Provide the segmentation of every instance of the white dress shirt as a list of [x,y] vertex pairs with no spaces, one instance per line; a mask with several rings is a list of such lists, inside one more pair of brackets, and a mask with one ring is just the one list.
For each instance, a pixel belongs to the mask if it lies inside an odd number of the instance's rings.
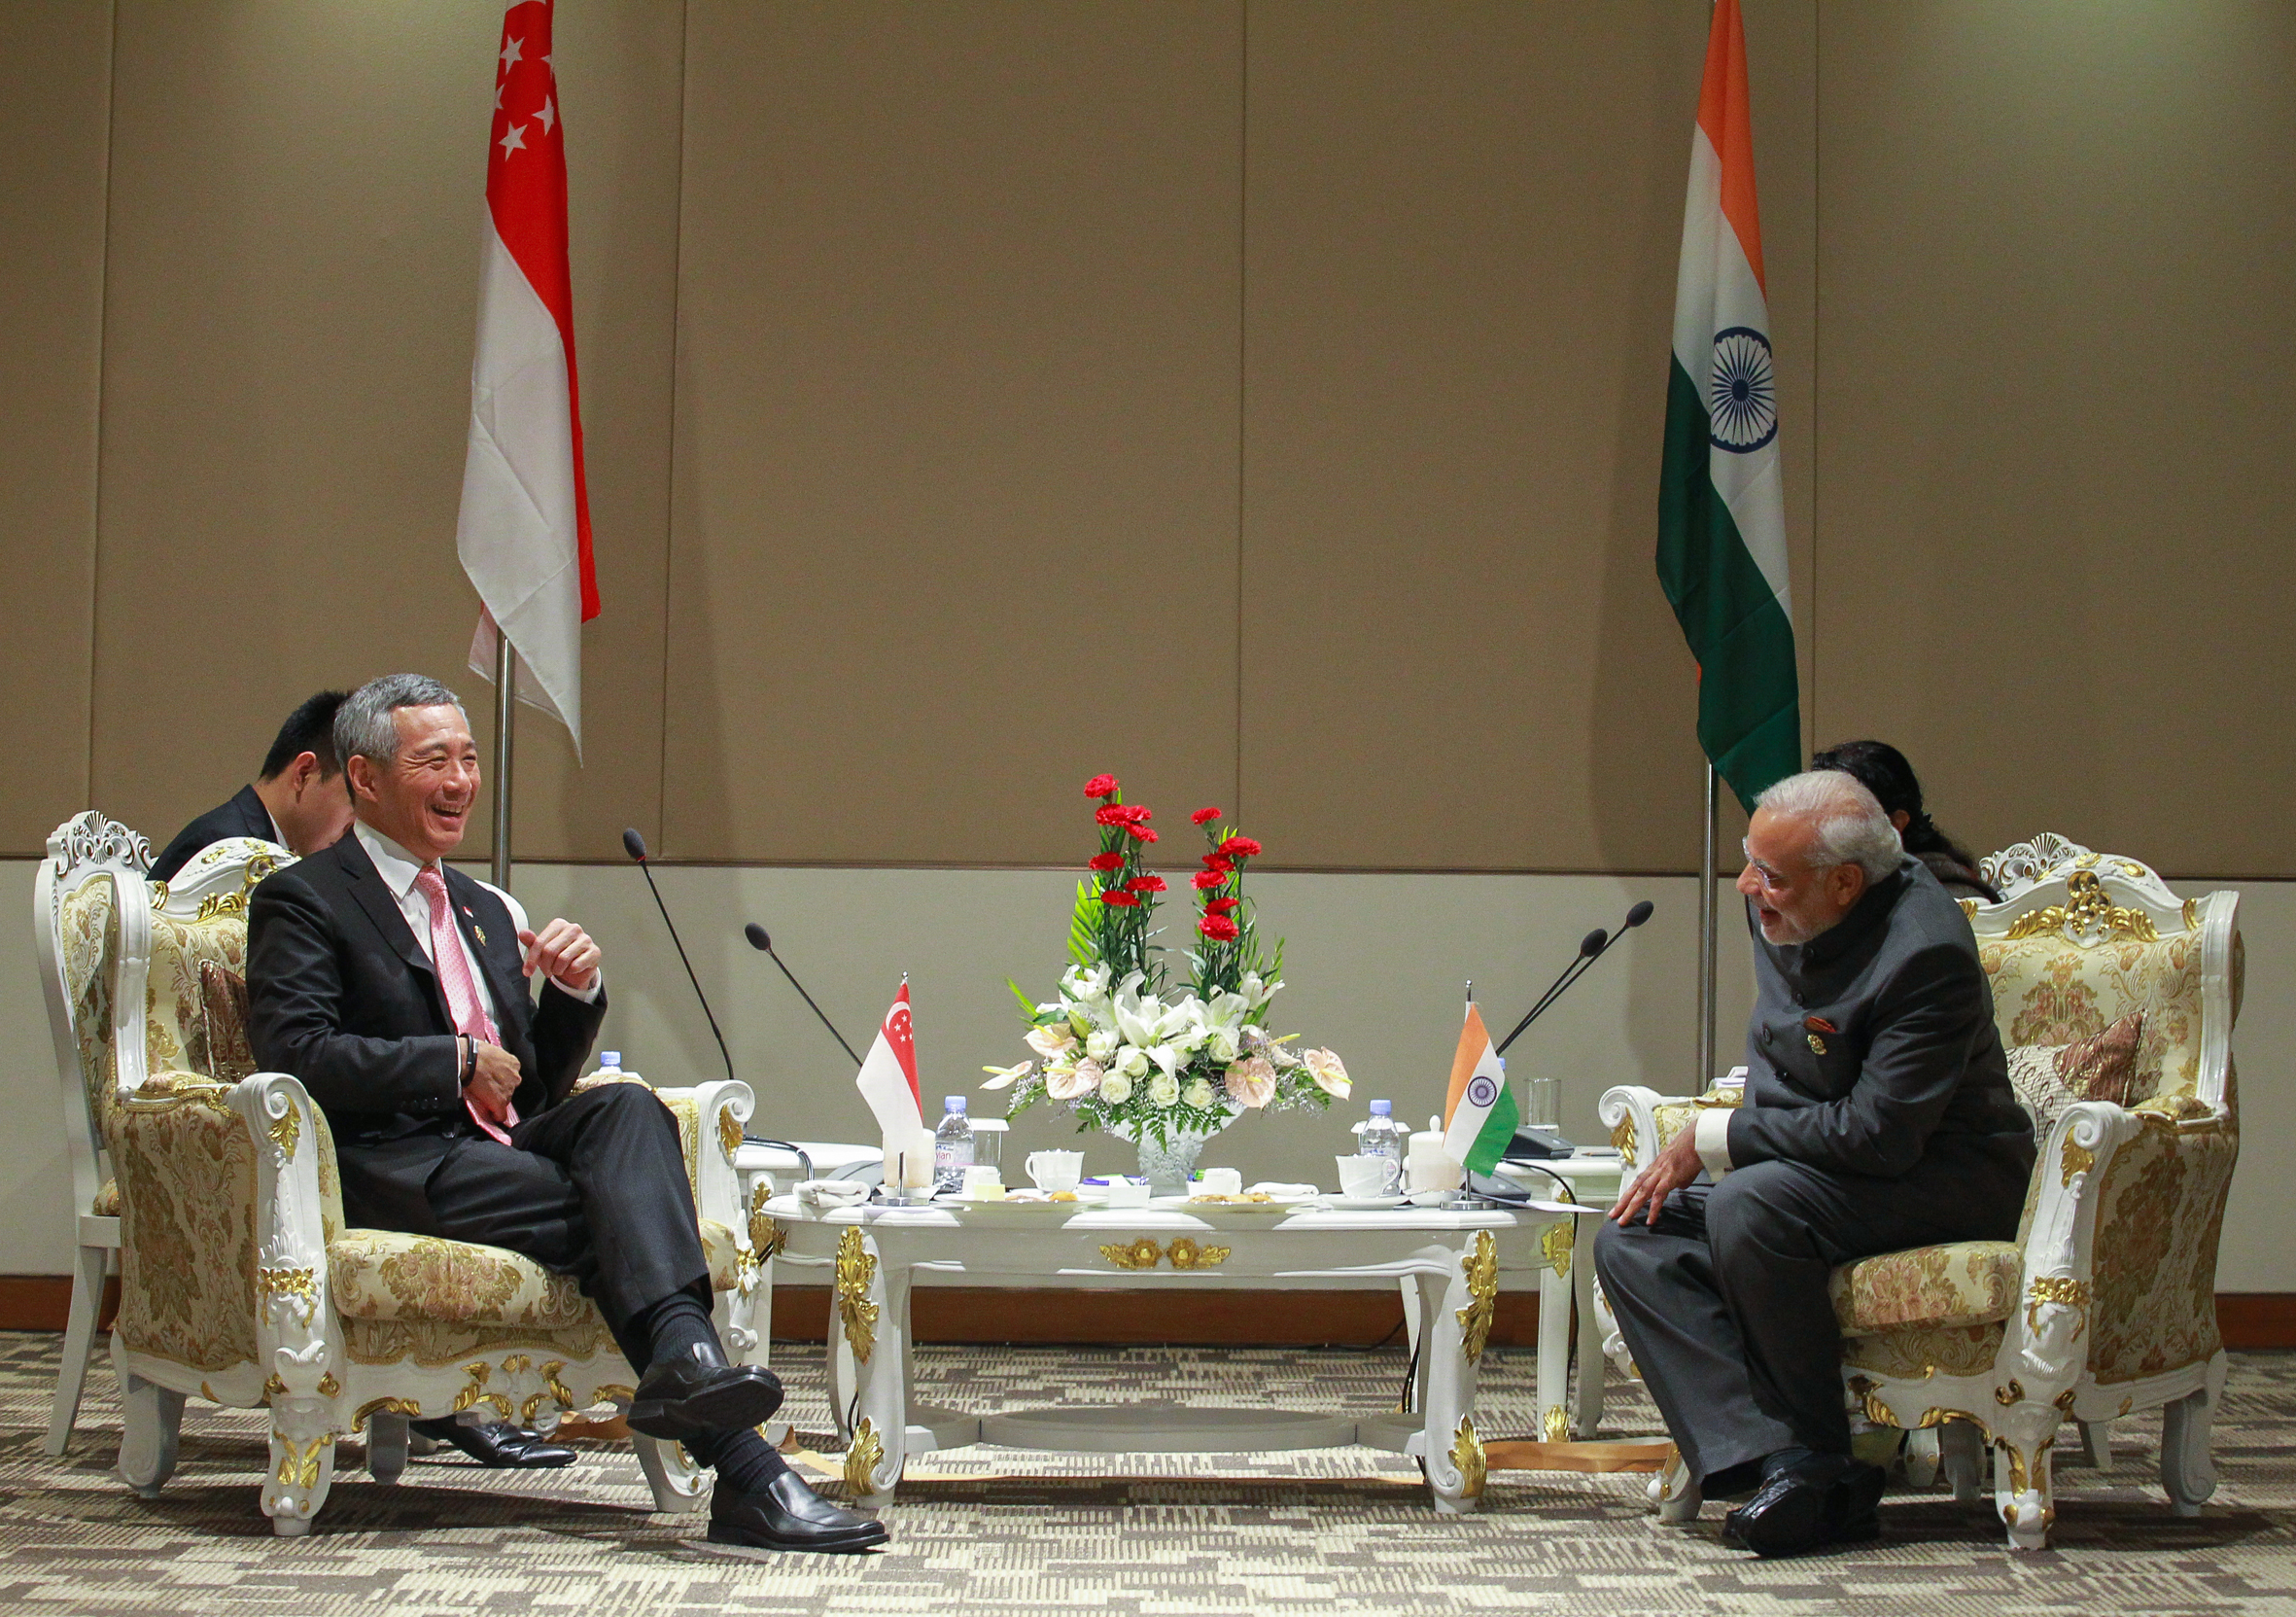
[[[355,823],[355,832],[397,902],[425,956],[436,964],[433,948],[431,901],[415,885],[424,864],[406,850],[362,821]],[[453,929],[457,944],[462,949],[469,972],[498,1029],[502,1026],[501,1007],[460,924]],[[503,901],[511,916],[515,943],[516,933],[530,930],[526,912],[516,898],[490,883],[478,883]],[[576,989],[559,979],[553,979],[561,990],[585,1003],[595,1002],[603,983],[602,973],[585,989]]]

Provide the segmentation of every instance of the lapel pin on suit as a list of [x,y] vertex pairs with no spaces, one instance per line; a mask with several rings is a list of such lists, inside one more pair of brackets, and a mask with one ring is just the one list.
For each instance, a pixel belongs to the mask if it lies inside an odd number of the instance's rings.
[[1837,1033],[1838,1029],[1826,1017],[1813,1015],[1805,1019],[1807,1044],[1814,1054],[1824,1057],[1827,1052],[1827,1047],[1820,1035]]

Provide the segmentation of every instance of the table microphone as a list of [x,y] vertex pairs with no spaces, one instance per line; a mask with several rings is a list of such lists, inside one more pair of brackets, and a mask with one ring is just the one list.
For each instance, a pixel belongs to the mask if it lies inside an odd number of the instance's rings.
[[735,1077],[733,1064],[721,1034],[662,897],[651,876],[644,840],[635,827],[627,827],[621,836],[626,853],[639,864],[661,913],[721,1053],[729,1081]]
[[861,1059],[775,951],[767,929],[755,922],[749,922],[745,929],[745,936],[753,947],[769,955],[821,1022],[859,1068]]
[[1655,909],[1651,900],[1642,900],[1632,905],[1618,932],[1606,933],[1599,928],[1583,939],[1579,955],[1566,967],[1562,975],[1497,1047],[1497,1052],[1503,1054],[1518,1036],[1557,999],[1572,986],[1629,931],[1645,925]]

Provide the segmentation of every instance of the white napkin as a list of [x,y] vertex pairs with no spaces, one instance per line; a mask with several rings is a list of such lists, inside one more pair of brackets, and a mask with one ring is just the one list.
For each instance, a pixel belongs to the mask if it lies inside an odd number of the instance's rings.
[[804,1180],[796,1189],[801,1204],[818,1207],[840,1208],[857,1204],[867,1198],[871,1187],[860,1181],[820,1179]]

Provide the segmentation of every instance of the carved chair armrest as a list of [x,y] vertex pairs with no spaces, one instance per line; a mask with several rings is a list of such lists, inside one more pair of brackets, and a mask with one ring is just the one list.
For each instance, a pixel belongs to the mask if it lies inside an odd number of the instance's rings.
[[1664,1142],[1658,1109],[1663,1107],[1688,1107],[1695,1103],[1691,1096],[1665,1096],[1643,1085],[1618,1085],[1605,1091],[1599,1103],[1598,1115],[1611,1134],[1612,1143],[1622,1152],[1622,1185],[1630,1185],[1642,1166],[1652,1159]]
[[698,1215],[705,1219],[713,1219],[737,1232],[737,1239],[747,1242],[743,1201],[734,1160],[743,1141],[744,1126],[754,1110],[754,1095],[747,1083],[737,1080],[713,1080],[688,1089],[656,1091],[665,1100],[677,1099],[693,1105],[698,1112],[697,1154],[692,1164]]
[[331,1301],[318,1160],[327,1141],[314,1102],[296,1077],[281,1072],[258,1072],[232,1086],[228,1102],[243,1121],[255,1150],[256,1323],[261,1357],[266,1361],[273,1397],[331,1397],[331,1384],[339,1333]]

